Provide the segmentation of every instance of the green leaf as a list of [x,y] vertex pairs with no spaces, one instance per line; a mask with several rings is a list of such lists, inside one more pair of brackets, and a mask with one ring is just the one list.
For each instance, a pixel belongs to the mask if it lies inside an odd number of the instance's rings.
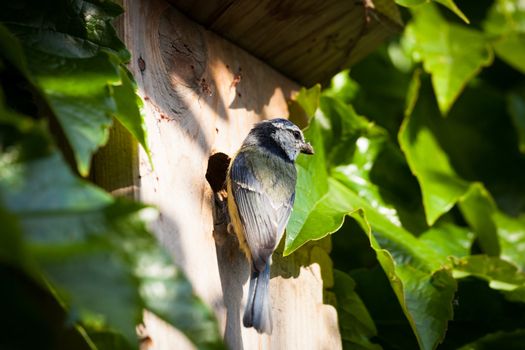
[[77,314],[79,321],[92,327],[110,327],[121,332],[132,345],[136,342],[135,327],[141,320],[141,309],[142,305],[131,270],[123,260],[114,257],[114,252],[108,247],[97,247],[95,243],[79,247],[67,246],[61,249],[51,247],[34,249],[34,254],[47,279],[51,285],[51,289],[64,304],[71,307],[73,315]]
[[[348,202],[344,192],[340,191],[343,187],[333,180],[329,182],[329,189],[325,196],[323,196],[309,212],[298,232],[294,231],[290,232],[290,223],[287,229],[287,233],[284,254],[289,255],[309,241],[322,239],[329,234],[336,232],[342,225],[345,216],[355,210]],[[294,211],[301,208],[297,203],[294,207]]]
[[[389,279],[390,283],[422,349],[433,349],[443,339],[448,322],[452,317],[452,300],[457,286],[448,269],[439,269],[439,259],[433,251],[423,243],[418,241],[411,235],[401,228],[397,228],[379,214],[367,208],[363,202],[364,212],[370,216],[367,223],[366,218],[358,219],[364,229],[368,231],[372,248],[376,251],[377,257],[382,267]],[[354,200],[359,201],[357,195]]]
[[[64,349],[87,350],[97,350],[80,327],[75,326],[68,319],[66,312],[51,293],[14,266],[0,263],[0,279],[2,283],[0,290],[0,307],[3,311],[0,317],[0,326],[2,327],[1,342],[3,349],[40,349],[45,350]],[[0,226],[0,234],[5,233]]]
[[313,116],[319,105],[319,100],[321,92],[321,88],[318,84],[309,89],[304,88],[304,87],[300,89],[299,93],[295,99],[303,109],[307,115],[309,117]]
[[331,179],[329,192],[312,212],[305,225],[300,237],[309,237],[309,239],[320,239],[329,233],[334,232],[341,226],[345,215],[351,215],[356,218],[368,235],[372,246],[376,252],[378,259],[389,278],[401,306],[412,327],[421,347],[425,349],[432,349],[442,338],[448,321],[452,316],[451,302],[455,289],[455,283],[448,271],[444,270],[433,271],[440,268],[439,259],[431,249],[403,229],[394,225],[380,213],[376,211],[363,199],[336,181]]
[[454,2],[453,0],[396,0],[396,3],[402,6],[409,7],[419,6],[423,4],[432,2],[433,1],[439,3],[444,6],[451,10],[453,12],[464,21],[464,22],[469,23],[468,19],[464,14],[457,6]]
[[492,198],[486,189],[479,183],[473,183],[466,194],[459,200],[459,207],[465,219],[469,225],[476,233],[481,247],[484,252],[490,255],[496,256],[500,254],[500,248],[497,234],[497,230],[492,214],[497,210]]
[[[315,117],[304,132],[305,139],[314,144],[315,156],[308,158],[308,156],[300,155],[296,162],[297,175],[296,195],[294,209],[287,225],[284,254],[285,256],[291,254],[293,250],[292,246],[302,228],[303,228],[308,217],[319,201],[328,192],[327,171],[325,165],[325,158],[323,142],[320,125]],[[307,104],[313,104],[318,98],[317,94],[311,93]],[[305,92],[299,96],[303,99],[300,101],[305,101],[307,97]],[[314,91],[319,88],[313,87]],[[302,106],[306,102],[301,102]]]
[[473,350],[496,349],[514,350],[518,350],[522,349],[525,342],[525,330],[519,329],[521,330],[517,330],[509,332],[500,332],[489,334],[473,342],[463,346],[458,350]]
[[432,132],[432,127],[434,123],[435,115],[427,112],[433,108],[432,102],[428,99],[420,99],[412,114],[406,117],[399,132],[399,143],[406,157],[409,166],[418,180],[421,187],[427,222],[430,226],[443,214],[450,210],[459,199],[467,193],[470,183],[460,178],[451,164],[447,155],[442,149],[438,140]]
[[[484,255],[474,255],[462,258],[453,260],[453,273],[455,278],[464,278],[470,276],[474,276],[487,281],[492,289],[508,292],[513,297],[514,301],[518,301],[525,302],[524,298],[519,299],[518,296],[525,296],[520,292],[525,289],[525,274],[519,270],[515,265],[496,257],[491,257]],[[515,293],[519,289],[520,294]]]
[[142,146],[149,156],[150,153],[147,141],[146,129],[144,123],[144,117],[141,112],[141,109],[143,105],[142,101],[136,93],[136,87],[129,71],[122,67],[120,67],[120,77],[123,84],[112,86],[113,94],[113,98],[115,99],[117,112],[116,112],[115,116],[119,121],[133,136]]
[[[52,287],[66,304],[79,309],[80,317],[84,322],[99,322],[113,326],[125,335],[132,342],[134,338],[134,326],[140,320],[141,304],[131,272],[125,263],[114,258],[110,249],[95,242],[84,245],[79,234],[91,227],[95,232],[98,227],[90,226],[81,213],[99,210],[112,202],[111,197],[100,190],[73,177],[60,157],[55,154],[50,157],[18,163],[5,161],[6,165],[0,173],[0,195],[8,210],[18,217],[23,228],[25,241]],[[84,225],[83,229],[74,223],[78,220]],[[117,292],[108,295],[106,287]]]
[[[449,270],[442,270],[440,256],[399,225],[400,221],[396,210],[382,199],[382,195],[370,176],[372,168],[385,142],[386,133],[362,117],[356,115],[352,108],[330,97],[322,96],[320,100],[320,106],[307,131],[317,136],[310,139],[316,151],[314,157],[304,158],[304,162],[312,169],[318,155],[324,159],[329,171],[328,184],[328,192],[305,210],[302,202],[296,202],[292,218],[298,212],[302,214],[301,219],[302,225],[288,226],[285,248],[285,254],[289,254],[308,241],[322,238],[340,228],[346,215],[350,215],[358,221],[367,234],[378,260],[389,278],[392,287],[421,347],[427,349],[435,347],[443,337],[447,322],[452,318],[451,302],[456,286]],[[319,181],[323,181],[325,175],[314,178],[317,174],[312,171],[309,177],[298,178],[298,195]],[[302,167],[299,171],[305,171],[306,167]]]
[[507,63],[511,66],[518,70],[525,75],[525,33],[514,33],[512,34],[508,34],[496,40],[492,43],[495,51],[498,56]]
[[106,330],[101,330],[99,331],[95,330],[88,333],[90,339],[96,347],[97,350],[133,350],[134,348],[128,344],[121,334],[114,332]]
[[[428,225],[434,224],[439,217],[450,210],[457,203],[466,220],[478,236],[480,245],[483,251],[491,255],[496,256],[500,254],[500,231],[497,226],[494,215],[498,210],[490,194],[481,183],[476,183],[465,181],[451,164],[449,154],[444,151],[442,135],[446,134],[442,119],[438,118],[435,113],[431,113],[433,107],[427,94],[426,97],[420,99],[413,114],[405,119],[399,134],[399,142],[407,158],[408,163],[413,172],[418,179],[421,186]],[[432,163],[426,160],[432,158]],[[464,133],[463,138],[468,139]]]
[[421,81],[420,77],[422,73],[420,69],[415,69],[410,83],[406,97],[405,108],[404,113],[405,117],[411,115],[413,111],[418,100],[421,85]]
[[44,92],[46,99],[57,118],[73,150],[80,174],[84,176],[88,174],[91,156],[98,148],[106,143],[109,135],[109,128],[112,122],[111,115],[117,112],[116,104],[110,93],[109,85],[121,85],[118,63],[108,53],[102,52],[91,58],[75,59],[67,59],[57,56],[34,52],[28,52],[29,65],[36,83]]
[[350,76],[350,70],[344,70],[334,76],[331,81],[330,87],[324,90],[323,93],[324,96],[329,96],[346,103],[352,102],[355,98],[359,90],[359,86]]
[[129,53],[116,35],[111,23],[115,17],[122,12],[121,8],[110,2],[94,2],[79,0],[65,6],[59,1],[53,1],[43,6],[41,2],[33,1],[27,2],[20,6],[7,5],[7,9],[1,14],[0,18],[18,38],[24,47],[28,62],[29,72],[25,72],[28,79],[37,86],[59,123],[72,149],[80,175],[88,176],[91,157],[96,150],[106,143],[112,121],[112,116],[116,116],[145,149],[149,154],[143,120],[140,110],[141,102],[135,92],[134,83],[131,76],[121,63],[129,60]]
[[496,211],[491,214],[496,225],[498,232],[499,243],[501,248],[501,258],[505,260],[509,261],[518,266],[521,271],[525,271],[525,214],[518,217],[511,217],[499,211]]
[[22,40],[24,45],[49,54],[59,55],[68,58],[87,58],[95,56],[101,49],[109,49],[113,51],[125,62],[129,60],[130,55],[122,42],[117,36],[112,24],[113,19],[122,13],[122,7],[110,1],[91,1],[77,0],[65,4],[59,0],[53,0],[43,3],[37,0],[29,0],[21,4],[5,4],[0,15],[0,22],[5,22],[13,33]]
[[[327,167],[332,167],[341,164],[347,165],[352,158],[352,150],[357,150],[360,145],[367,148],[368,140],[363,138],[358,143],[358,136],[362,135],[373,138],[373,144],[381,144],[385,137],[385,132],[362,117],[357,115],[351,107],[332,97],[312,95],[311,99],[319,100],[319,107],[305,132],[305,138],[313,144],[316,154],[312,157],[300,157],[297,162],[298,172],[298,178],[296,192],[296,202],[287,229],[285,249],[283,254],[288,255],[307,241],[313,239],[319,239],[338,227],[322,229],[316,232],[308,222],[315,222],[316,212],[322,211],[326,205],[331,206],[335,204],[320,200],[323,199],[329,200],[335,194],[327,194],[329,188],[327,180]],[[364,149],[360,154],[364,157],[357,161],[364,165],[371,160],[366,157],[374,157],[378,154],[367,153]],[[354,170],[342,168],[338,171],[345,173]],[[305,94],[299,94],[304,104],[306,99]],[[320,227],[314,223],[314,227]],[[312,106],[313,101],[309,101]]]
[[525,5],[519,1],[505,0],[496,0],[490,9],[483,25],[485,31],[492,39],[492,44],[498,56],[507,63],[523,73],[525,73]]
[[419,238],[420,241],[425,243],[428,247],[433,247],[435,252],[440,255],[443,262],[447,262],[449,257],[463,257],[469,255],[470,253],[471,246],[475,237],[475,234],[466,228],[460,227],[448,222],[438,222],[438,223],[422,234]]
[[447,22],[441,16],[436,8],[430,4],[412,9],[413,19],[405,30],[405,40],[411,43],[412,51],[415,60],[423,62],[424,69],[432,75],[432,82],[441,113],[446,115],[456,99],[469,81],[478,74],[482,67],[490,65],[493,59],[492,51],[483,34],[477,31]]
[[525,87],[520,89],[512,92],[508,95],[507,102],[507,108],[510,115],[514,124],[514,127],[518,136],[519,142],[519,148],[520,152],[525,154]]
[[[67,306],[72,321],[89,325],[90,329],[103,330],[114,330],[124,335],[130,344],[136,344],[135,326],[140,321],[143,308],[148,308],[178,328],[201,348],[223,348],[213,314],[194,295],[190,284],[146,229],[143,218],[154,209],[116,199],[101,190],[74,176],[57,153],[30,158],[20,157],[28,152],[23,149],[34,144],[20,141],[0,157],[0,199],[9,214],[16,218],[21,226],[23,247],[29,251],[37,270],[47,282],[50,289],[63,305]],[[17,124],[22,139],[29,138],[36,130]]]
[[[167,252],[162,249],[154,238],[146,229],[144,217],[151,216],[153,209],[122,201],[117,201],[113,206],[108,208],[106,212],[106,222],[110,222],[115,233],[111,238],[114,247],[120,247],[133,269],[134,275],[138,280],[140,294],[147,309],[155,313],[181,331],[200,349],[224,349],[224,348],[215,317],[208,307],[198,298],[194,295],[191,285],[181,271],[174,266]],[[122,242],[127,242],[123,246]]]
[[370,338],[377,336],[377,330],[373,321],[360,297],[355,291],[355,281],[347,274],[338,270],[334,270],[334,278],[335,282],[333,290],[336,295],[337,303],[339,325],[341,332],[341,336],[343,343],[343,348],[347,349],[366,350],[377,350],[382,349],[380,346],[371,342]]
[[[410,61],[407,63],[400,63],[393,59],[392,51],[402,51],[398,54],[405,56],[408,55],[408,50],[404,50],[399,43],[393,42],[386,49],[382,48],[359,63],[351,70],[351,76],[360,86],[354,101],[352,103],[358,113],[365,116],[387,130],[392,137],[396,135],[402,120],[405,108],[404,103],[406,102],[407,94],[411,80],[405,71],[411,71],[412,62],[410,58],[404,59]],[[396,64],[402,66],[402,68],[397,67]],[[372,101],[376,101],[376,103],[369,103]],[[381,84],[376,83],[381,80]]]

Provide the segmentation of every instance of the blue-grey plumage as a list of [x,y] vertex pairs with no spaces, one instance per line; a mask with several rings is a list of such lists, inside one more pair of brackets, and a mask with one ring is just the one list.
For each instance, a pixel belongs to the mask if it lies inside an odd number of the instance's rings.
[[248,296],[242,323],[247,327],[253,327],[259,332],[272,333],[271,311],[268,290],[269,288],[271,257],[283,234],[290,216],[295,197],[295,188],[297,175],[294,163],[299,153],[313,154],[313,148],[304,139],[302,132],[296,125],[285,119],[274,119],[258,123],[251,130],[230,165],[227,178],[228,208],[233,228],[239,240],[240,246],[250,263],[252,271]]

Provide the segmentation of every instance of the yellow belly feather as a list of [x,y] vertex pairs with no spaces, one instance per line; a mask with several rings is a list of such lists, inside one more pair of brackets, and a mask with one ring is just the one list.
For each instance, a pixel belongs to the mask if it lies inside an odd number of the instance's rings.
[[231,181],[228,174],[227,181],[227,190],[228,194],[227,201],[228,209],[230,220],[239,243],[240,248],[244,253],[248,261],[251,262],[252,258],[251,252],[246,240],[243,226],[238,212],[237,205],[234,198],[231,186]]

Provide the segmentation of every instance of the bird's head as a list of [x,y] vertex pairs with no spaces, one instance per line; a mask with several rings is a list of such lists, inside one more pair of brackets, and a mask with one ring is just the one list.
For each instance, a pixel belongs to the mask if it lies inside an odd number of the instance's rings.
[[255,125],[250,133],[257,139],[259,144],[267,148],[277,147],[286,154],[287,158],[291,161],[295,161],[299,153],[314,154],[313,148],[309,143],[305,141],[302,131],[293,123],[285,119],[278,118],[276,119],[266,120]]

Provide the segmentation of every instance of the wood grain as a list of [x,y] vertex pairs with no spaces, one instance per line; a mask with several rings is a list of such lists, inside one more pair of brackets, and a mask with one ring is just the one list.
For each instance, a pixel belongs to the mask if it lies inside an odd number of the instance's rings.
[[[176,264],[182,268],[192,283],[196,293],[214,310],[229,349],[339,349],[341,345],[335,309],[323,302],[322,266],[330,274],[330,267],[315,261],[308,248],[287,258],[275,253],[270,286],[273,306],[274,332],[271,336],[259,335],[253,330],[242,327],[241,318],[248,286],[249,268],[232,235],[214,235],[214,193],[205,177],[210,156],[220,152],[231,156],[237,149],[253,124],[259,120],[287,115],[287,101],[298,88],[296,84],[246,52],[189,20],[166,2],[159,0],[125,0],[126,12],[121,22],[122,36],[133,56],[129,67],[137,81],[139,92],[145,103],[144,109],[152,161],[151,165],[142,149],[130,143],[123,129],[117,127],[109,143],[95,159],[93,178],[115,194],[127,194],[159,208],[160,217],[150,226],[161,243],[171,254]],[[142,349],[189,349],[193,347],[182,334],[152,314],[145,312]],[[115,177],[115,172],[121,172],[122,176]]]
[[402,22],[397,6],[393,0],[279,0],[236,0],[220,1],[198,0],[169,0],[177,7],[203,25],[228,39],[298,82],[308,86],[318,83],[327,83],[334,74],[358,61],[369,53],[388,37],[402,29]]

